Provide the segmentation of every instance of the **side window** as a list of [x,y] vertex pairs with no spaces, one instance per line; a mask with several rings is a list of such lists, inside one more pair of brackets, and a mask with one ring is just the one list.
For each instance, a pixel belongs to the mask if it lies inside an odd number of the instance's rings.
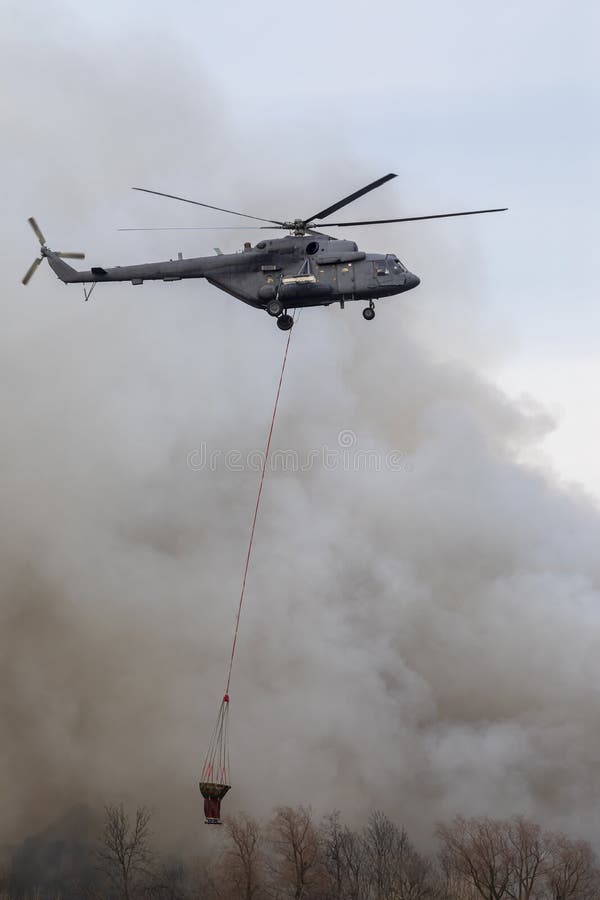
[[388,264],[386,259],[382,259],[380,260],[375,260],[373,264],[374,266],[374,274],[378,277],[385,276],[389,275],[389,271]]

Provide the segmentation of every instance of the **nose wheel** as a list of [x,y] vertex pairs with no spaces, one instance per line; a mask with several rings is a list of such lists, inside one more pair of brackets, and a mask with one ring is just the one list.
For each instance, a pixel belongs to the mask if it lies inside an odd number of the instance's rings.
[[362,313],[365,320],[370,321],[375,318],[375,310],[373,301],[370,301],[369,306],[363,309]]
[[279,329],[283,331],[287,331],[291,329],[294,323],[293,317],[287,314],[281,314],[277,319],[277,325]]

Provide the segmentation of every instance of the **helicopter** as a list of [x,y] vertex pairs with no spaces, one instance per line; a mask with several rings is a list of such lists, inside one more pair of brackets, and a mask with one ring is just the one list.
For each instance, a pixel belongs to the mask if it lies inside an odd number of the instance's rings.
[[[21,282],[26,285],[44,258],[63,283],[92,283],[92,288],[84,292],[86,301],[97,283],[127,281],[136,286],[153,279],[169,282],[203,277],[212,285],[276,319],[277,326],[284,332],[292,328],[294,320],[289,310],[339,303],[342,309],[348,301],[364,301],[363,316],[367,322],[375,318],[375,300],[406,292],[418,286],[421,280],[405,266],[395,254],[365,253],[353,241],[335,238],[319,230],[414,221],[501,212],[508,208],[477,210],[387,219],[320,223],[327,217],[396,177],[395,173],[389,173],[307,218],[284,221],[264,218],[145,188],[132,189],[265,223],[259,226],[249,226],[263,230],[283,230],[289,232],[287,236],[260,240],[254,245],[245,241],[243,250],[226,254],[216,247],[214,256],[184,258],[179,252],[178,259],[109,268],[94,265],[88,271],[78,271],[63,260],[85,258],[84,253],[51,251],[34,217],[27,219],[40,243],[40,257],[33,262]],[[198,226],[191,229],[125,228],[121,231],[171,230],[195,230],[211,226]],[[216,226],[227,228],[240,228],[248,226]]]

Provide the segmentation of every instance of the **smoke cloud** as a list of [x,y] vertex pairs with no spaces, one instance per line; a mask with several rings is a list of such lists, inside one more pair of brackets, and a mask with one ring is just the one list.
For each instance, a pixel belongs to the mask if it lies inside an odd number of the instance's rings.
[[[136,43],[89,28],[64,6],[53,11],[45,43],[32,56],[28,15],[15,6],[15,40],[3,63],[15,73],[26,56],[34,70],[20,77],[4,111],[9,198],[5,209],[0,391],[3,411],[0,524],[0,839],[11,841],[46,824],[74,803],[118,800],[154,804],[170,840],[194,843],[201,831],[201,803],[196,784],[224,685],[242,568],[258,479],[255,471],[190,467],[189,453],[200,446],[244,455],[263,446],[285,339],[271,321],[205,284],[99,286],[89,304],[42,267],[26,290],[17,285],[38,247],[24,220],[34,213],[52,247],[87,251],[89,265],[211,253],[211,232],[117,235],[114,225],[224,222],[126,191],[135,183],[269,216],[306,214],[374,177],[324,125],[325,148],[306,159],[269,124],[249,132],[214,75],[203,72],[168,25],[160,40],[141,28]],[[264,814],[276,803],[310,802],[319,814],[336,807],[355,820],[381,807],[426,840],[436,820],[456,814],[524,815],[592,837],[598,827],[599,538],[599,513],[583,495],[557,486],[551,474],[519,463],[553,425],[543,411],[510,403],[486,376],[486,361],[499,352],[475,311],[485,300],[476,267],[456,272],[455,252],[477,258],[474,240],[446,248],[433,230],[409,238],[384,230],[355,236],[367,249],[397,250],[424,279],[414,296],[381,302],[375,322],[366,326],[356,308],[305,311],[295,329],[273,446],[303,454],[339,447],[339,431],[352,430],[358,450],[397,455],[402,464],[368,470],[347,465],[268,473],[233,674],[231,713],[232,790],[225,807]],[[453,301],[442,306],[427,284],[452,273]],[[213,241],[233,250],[246,234],[221,232]],[[367,201],[379,212],[392,202],[382,195]]]

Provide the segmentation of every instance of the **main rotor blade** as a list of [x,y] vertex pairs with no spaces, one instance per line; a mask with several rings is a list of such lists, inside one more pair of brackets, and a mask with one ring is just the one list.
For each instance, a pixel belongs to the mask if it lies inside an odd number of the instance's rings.
[[316,219],[322,219],[341,208],[345,206],[369,192],[377,188],[398,175],[391,173],[382,177],[323,210],[305,219],[305,223],[309,223]]
[[22,280],[22,285],[27,285],[36,270],[42,261],[42,257],[36,258],[26,273]]
[[132,187],[133,190],[144,192],[177,200],[195,205],[197,205],[235,215],[253,219],[264,222],[268,222],[279,225],[285,224],[277,220],[272,220],[217,207],[208,204],[177,196],[142,188]]
[[282,227],[276,224],[272,226],[190,226],[146,227],[120,227],[115,230],[120,231],[144,231],[199,230],[242,230],[247,231],[251,230],[272,229],[278,229]]
[[41,245],[45,245],[45,239],[36,221],[33,217],[29,217],[28,221],[30,225],[37,237]]
[[85,254],[81,252],[70,252],[56,251],[55,255],[61,258],[74,259],[85,259]]
[[415,221],[451,217],[500,212],[509,210],[507,208],[500,208],[496,209],[490,209],[430,215],[376,220],[371,220],[336,223],[323,223],[325,227],[349,227],[376,224],[380,224]]

